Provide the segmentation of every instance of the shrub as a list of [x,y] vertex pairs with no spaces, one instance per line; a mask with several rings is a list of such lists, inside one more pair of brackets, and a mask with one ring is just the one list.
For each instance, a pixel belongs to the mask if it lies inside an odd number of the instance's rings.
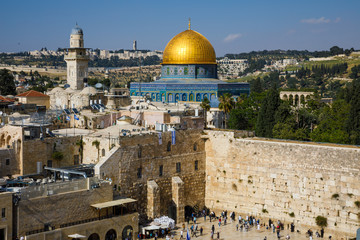
[[232,185],[232,189],[236,191],[237,191],[237,186],[234,182]]
[[315,220],[317,225],[320,227],[327,227],[327,218],[326,218],[322,216],[317,216]]
[[263,214],[264,213],[268,213],[268,212],[266,209],[262,209]]
[[290,212],[292,213],[289,213],[290,218],[291,217],[295,217],[295,213],[294,212]]
[[62,160],[64,156],[62,152],[60,152],[56,151],[52,153],[52,158],[57,161],[61,161]]
[[354,203],[359,209],[360,207],[360,201],[355,201]]
[[337,199],[338,201],[339,196],[340,195],[336,193],[334,194],[333,194],[331,198],[333,199]]

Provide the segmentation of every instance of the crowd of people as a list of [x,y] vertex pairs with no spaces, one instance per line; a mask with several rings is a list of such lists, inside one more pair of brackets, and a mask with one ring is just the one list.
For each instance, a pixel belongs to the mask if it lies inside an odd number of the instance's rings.
[[[198,218],[203,218],[205,223],[208,217],[210,223],[213,223],[210,229],[210,240],[216,240],[220,239],[221,228],[229,223],[235,223],[235,231],[243,232],[247,232],[251,230],[262,230],[266,229],[270,234],[276,234],[278,239],[284,237],[288,240],[292,237],[288,234],[282,237],[281,232],[285,230],[285,226],[280,220],[274,221],[270,219],[266,222],[259,219],[251,215],[242,216],[240,215],[236,216],[235,212],[230,212],[229,215],[227,210],[222,211],[218,217],[214,212],[204,210],[196,214],[194,213],[186,218],[187,228],[184,222],[180,230],[180,235],[178,239],[187,239],[187,234],[192,237],[198,237],[204,235],[204,230],[203,226],[199,225]],[[295,223],[290,223],[292,224],[287,224],[287,230],[292,233],[295,232]],[[318,230],[315,234],[317,238],[324,238],[324,229],[321,229],[319,234]],[[310,240],[314,239],[313,238],[313,233],[310,228],[306,233]],[[166,235],[166,240],[175,240],[174,236]],[[263,240],[267,240],[266,235]],[[330,235],[329,237],[330,240],[332,239]],[[296,232],[300,234],[299,230]]]

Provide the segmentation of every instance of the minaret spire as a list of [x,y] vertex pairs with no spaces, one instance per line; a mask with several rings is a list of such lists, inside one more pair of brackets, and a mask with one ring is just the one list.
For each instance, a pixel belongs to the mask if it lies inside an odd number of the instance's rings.
[[188,29],[189,30],[191,30],[191,18],[189,18]]

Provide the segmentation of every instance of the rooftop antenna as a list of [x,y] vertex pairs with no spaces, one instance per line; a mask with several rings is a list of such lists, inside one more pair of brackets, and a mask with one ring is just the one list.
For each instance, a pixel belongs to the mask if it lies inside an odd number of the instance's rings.
[[191,18],[189,18],[188,29],[189,30],[191,30]]

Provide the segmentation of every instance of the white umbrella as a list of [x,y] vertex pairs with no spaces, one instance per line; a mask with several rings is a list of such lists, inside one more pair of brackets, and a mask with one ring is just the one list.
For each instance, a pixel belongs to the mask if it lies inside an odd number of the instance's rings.
[[68,235],[69,238],[85,238],[87,237],[82,235],[75,233],[77,234]]

